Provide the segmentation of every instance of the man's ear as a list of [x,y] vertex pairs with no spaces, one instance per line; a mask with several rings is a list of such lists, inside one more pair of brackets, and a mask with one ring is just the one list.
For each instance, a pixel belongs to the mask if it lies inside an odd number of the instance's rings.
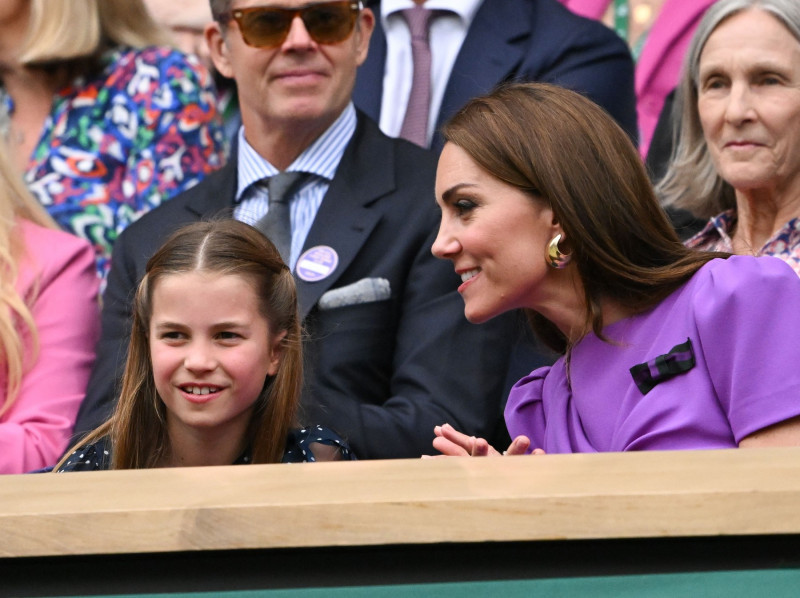
[[218,22],[215,21],[205,26],[204,34],[208,47],[210,57],[215,67],[220,74],[228,78],[234,78],[233,70],[229,61],[229,49],[224,35]]
[[375,26],[375,19],[374,14],[369,8],[365,8],[360,11],[354,34],[356,37],[357,65],[360,66],[366,60],[369,46],[369,42]]

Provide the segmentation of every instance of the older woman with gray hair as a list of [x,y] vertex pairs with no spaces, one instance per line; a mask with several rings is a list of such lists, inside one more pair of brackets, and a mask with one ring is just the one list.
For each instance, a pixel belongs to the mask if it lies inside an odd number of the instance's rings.
[[677,137],[671,165],[657,188],[665,205],[687,209],[699,217],[711,218],[706,227],[687,242],[688,247],[755,255],[773,255],[785,260],[800,275],[800,4],[795,0],[721,0],[709,9],[699,26],[688,51],[676,107]]

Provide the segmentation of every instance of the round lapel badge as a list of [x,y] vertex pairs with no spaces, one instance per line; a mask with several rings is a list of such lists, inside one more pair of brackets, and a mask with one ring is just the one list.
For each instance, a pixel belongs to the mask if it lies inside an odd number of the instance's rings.
[[326,278],[336,269],[339,260],[337,252],[332,248],[328,246],[315,246],[302,254],[299,258],[296,265],[295,271],[298,277],[307,282],[317,282]]

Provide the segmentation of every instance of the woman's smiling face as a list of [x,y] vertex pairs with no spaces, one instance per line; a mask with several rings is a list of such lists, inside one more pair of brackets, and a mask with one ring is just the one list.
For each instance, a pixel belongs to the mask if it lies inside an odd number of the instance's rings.
[[436,198],[443,214],[438,235],[432,249],[435,256],[451,260],[462,280],[459,290],[465,302],[465,315],[470,322],[481,323],[504,312],[518,308],[538,309],[549,296],[548,290],[554,270],[547,265],[545,258],[547,243],[562,230],[554,221],[553,212],[546,203],[496,178],[482,168],[460,147],[448,142],[444,147],[439,162],[436,181]]

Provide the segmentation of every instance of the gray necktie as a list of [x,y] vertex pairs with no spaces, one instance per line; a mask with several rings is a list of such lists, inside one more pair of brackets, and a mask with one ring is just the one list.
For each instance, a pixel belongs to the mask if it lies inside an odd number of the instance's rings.
[[434,11],[425,8],[420,5],[416,5],[412,8],[401,11],[408,24],[411,35],[413,69],[412,84],[405,115],[399,136],[427,148],[428,115],[430,110],[431,92],[431,55],[429,41],[429,23]]
[[267,185],[269,197],[269,211],[255,225],[277,248],[284,262],[288,265],[291,253],[291,244],[292,236],[289,203],[291,196],[307,177],[307,173],[299,172],[282,172],[267,179]]

